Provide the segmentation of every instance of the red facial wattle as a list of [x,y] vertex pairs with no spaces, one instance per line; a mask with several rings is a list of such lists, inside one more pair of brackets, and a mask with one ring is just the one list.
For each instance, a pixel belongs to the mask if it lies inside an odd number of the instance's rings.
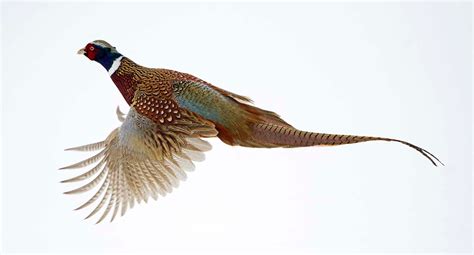
[[85,51],[86,55],[90,60],[94,60],[97,54],[97,50],[95,46],[92,44],[87,44],[86,48],[85,46]]

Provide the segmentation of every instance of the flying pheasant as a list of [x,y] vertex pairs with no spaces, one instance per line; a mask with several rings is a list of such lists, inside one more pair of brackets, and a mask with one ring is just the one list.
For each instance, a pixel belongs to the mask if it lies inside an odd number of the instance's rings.
[[104,67],[130,107],[126,118],[117,107],[118,119],[123,122],[121,126],[112,131],[104,141],[72,148],[66,150],[86,151],[101,150],[97,154],[85,160],[60,169],[81,168],[98,162],[92,169],[76,177],[62,181],[66,183],[93,179],[86,184],[65,194],[74,194],[88,191],[100,185],[95,194],[86,202],[76,209],[82,209],[100,199],[95,208],[86,218],[90,217],[106,206],[97,223],[101,222],[112,211],[111,222],[120,210],[122,215],[137,202],[146,201],[150,197],[157,199],[159,195],[164,196],[178,186],[179,182],[186,179],[186,172],[194,169],[193,161],[204,161],[204,152],[211,149],[211,145],[201,138],[217,137],[228,145],[238,145],[247,147],[268,148],[283,147],[287,148],[323,145],[341,145],[372,141],[392,141],[401,143],[416,150],[431,161],[436,166],[439,160],[429,152],[406,141],[380,137],[327,134],[302,131],[295,128],[283,120],[275,113],[252,106],[252,101],[248,98],[214,86],[209,83],[189,74],[166,69],[142,67],[124,56],[108,43],[102,40],[97,40],[88,44],[77,52],[99,63]]

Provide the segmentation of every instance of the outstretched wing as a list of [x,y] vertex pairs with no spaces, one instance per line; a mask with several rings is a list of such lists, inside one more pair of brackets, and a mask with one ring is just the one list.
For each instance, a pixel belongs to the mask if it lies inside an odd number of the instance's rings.
[[163,125],[145,117],[132,107],[126,117],[117,109],[118,119],[124,123],[111,132],[104,141],[68,149],[78,151],[92,151],[101,150],[97,154],[85,160],[60,169],[72,169],[81,168],[97,163],[90,170],[72,178],[62,181],[64,183],[77,182],[87,180],[91,180],[82,186],[73,190],[65,192],[65,194],[74,194],[86,192],[99,187],[95,194],[86,202],[80,206],[76,210],[84,208],[96,202],[96,206],[86,218],[87,219],[103,209],[102,215],[97,222],[98,223],[105,219],[108,214],[112,211],[111,222],[115,218],[119,210],[123,216],[128,208],[132,208],[136,202],[147,201],[150,196],[156,200],[160,195],[164,196],[178,186],[179,182],[186,179],[186,172],[194,169],[193,161],[204,161],[204,152],[211,149],[211,144],[199,138],[204,137],[211,137],[217,134],[213,124],[186,110],[179,111],[179,118]]

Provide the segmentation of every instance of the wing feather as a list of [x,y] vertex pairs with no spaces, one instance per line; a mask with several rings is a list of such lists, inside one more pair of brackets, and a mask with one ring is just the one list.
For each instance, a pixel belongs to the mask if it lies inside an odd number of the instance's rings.
[[105,161],[103,158],[97,165],[90,170],[78,176],[68,179],[61,181],[61,183],[65,183],[81,181],[89,178],[98,172],[104,166],[105,162]]
[[102,184],[98,191],[86,202],[80,206],[75,209],[75,210],[79,210],[86,207],[96,201],[105,191],[108,185],[109,179],[108,177]]
[[96,223],[97,224],[103,221],[103,220],[107,215],[110,211],[113,205],[116,198],[115,197],[115,183],[117,179],[116,176],[118,171],[113,171],[111,174],[111,185],[108,187],[107,192],[109,195],[105,197],[107,202],[107,205],[102,215]]
[[60,170],[70,169],[81,168],[89,165],[99,160],[104,156],[105,150],[105,149],[103,150],[97,154],[91,157],[77,163],[64,167],[60,168]]
[[101,149],[105,147],[106,143],[105,141],[101,141],[101,142],[94,143],[80,146],[66,149],[66,151],[95,151]]
[[193,161],[204,161],[204,152],[211,149],[211,145],[200,137],[216,136],[217,132],[212,123],[205,120],[194,114],[184,112],[182,119],[166,126],[158,124],[142,116],[132,107],[126,117],[117,108],[117,117],[123,122],[121,126],[113,131],[104,141],[87,145],[71,148],[70,150],[88,151],[102,149],[99,153],[77,163],[61,168],[62,169],[73,169],[85,167],[97,163],[89,170],[72,178],[64,179],[65,183],[89,181],[78,188],[65,192],[67,194],[75,194],[87,192],[97,187],[95,194],[75,210],[79,210],[94,204],[92,211],[86,216],[86,220],[100,212],[96,223],[100,223],[110,215],[110,221],[114,220],[120,211],[121,216],[134,206],[135,202],[147,202],[150,197],[155,200],[160,196],[164,196],[179,186],[180,182],[186,180],[188,171],[192,171],[195,167]]
[[97,213],[104,205],[110,196],[110,189],[111,189],[109,184],[111,177],[112,176],[108,175],[106,181],[107,183],[105,193],[102,198],[98,205],[95,208],[89,215],[84,218],[87,219],[91,217]]
[[121,169],[117,174],[118,175],[116,179],[114,192],[118,197],[115,201],[114,209],[110,222],[112,222],[115,218],[119,210],[121,205],[121,201],[123,201],[123,194],[122,190],[124,190],[120,188],[120,186],[123,182],[122,181],[123,177]]
[[73,194],[82,193],[90,190],[97,186],[100,182],[106,175],[107,172],[105,168],[104,170],[101,171],[101,172],[98,176],[88,183],[80,187],[63,193],[66,194]]

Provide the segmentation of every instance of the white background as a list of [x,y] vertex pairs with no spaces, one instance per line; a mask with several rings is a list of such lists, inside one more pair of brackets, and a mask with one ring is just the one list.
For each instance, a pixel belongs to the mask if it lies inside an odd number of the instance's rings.
[[[8,252],[151,252],[155,253],[240,251],[267,252],[469,252],[472,243],[471,100],[471,4],[394,3],[216,4],[141,4],[111,3],[105,4],[7,3],[2,6],[2,157],[2,250]],[[227,146],[217,139],[211,139],[214,149],[180,187],[167,197],[136,207],[114,222],[94,225],[94,221],[81,221],[88,211],[71,211],[90,195],[68,196],[61,193],[73,187],[58,182],[82,170],[58,171],[59,167],[81,160],[91,154],[63,151],[64,148],[102,140],[118,123],[114,112],[117,104],[127,111],[125,102],[101,66],[75,54],[78,49],[94,39],[106,39],[125,55],[144,66],[169,68],[191,73],[225,89],[254,98],[257,106],[277,112],[290,123],[301,129],[325,132],[385,136],[408,140],[429,150],[440,158],[447,166],[437,168],[415,151],[399,144],[376,142],[349,146],[291,149],[253,149]]]

